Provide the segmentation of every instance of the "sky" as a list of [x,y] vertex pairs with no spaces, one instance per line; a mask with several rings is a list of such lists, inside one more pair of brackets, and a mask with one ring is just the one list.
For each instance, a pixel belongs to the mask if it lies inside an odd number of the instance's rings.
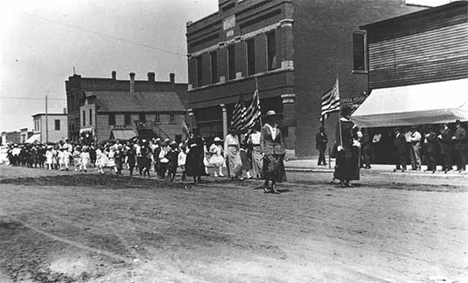
[[[136,79],[146,79],[146,72],[156,72],[156,80],[169,80],[169,73],[175,72],[177,82],[187,82],[186,36],[186,21],[194,21],[217,11],[218,0],[17,0],[3,3],[0,13],[0,131],[11,131],[33,127],[32,115],[45,112],[45,96],[48,95],[48,113],[61,113],[66,104],[65,82],[74,72],[85,77],[111,77],[111,72],[116,70],[118,79],[128,79],[130,72],[136,72]],[[437,5],[446,3],[450,0],[406,0],[416,4]]]

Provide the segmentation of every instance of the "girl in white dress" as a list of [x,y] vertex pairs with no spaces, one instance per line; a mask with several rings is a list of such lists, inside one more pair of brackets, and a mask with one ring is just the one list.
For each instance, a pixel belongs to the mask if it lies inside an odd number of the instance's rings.
[[81,159],[80,171],[88,172],[87,171],[87,167],[90,161],[90,156],[88,148],[85,146],[84,146],[82,151],[80,155]]
[[114,147],[110,147],[108,153],[108,162],[107,166],[110,168],[111,172],[114,171],[116,172],[117,171],[116,169],[115,156],[115,152]]
[[107,166],[108,162],[108,156],[107,158],[106,152],[99,148],[96,151],[96,164],[100,173],[103,174],[104,174],[104,168]]
[[222,141],[219,137],[215,137],[213,144],[210,147],[209,151],[212,155],[208,163],[214,167],[214,176],[217,177],[219,176],[224,177],[223,172],[223,167],[225,163],[225,160],[223,156],[223,150]]
[[57,153],[57,157],[59,165],[59,170],[61,171],[65,170],[64,159],[64,149],[62,148],[60,148]]
[[81,165],[81,148],[78,146],[76,146],[73,153],[73,162],[75,169],[75,171],[78,171],[80,169]]
[[46,162],[48,170],[52,170],[53,161],[54,159],[54,155],[52,146],[48,146],[47,149],[45,156],[46,154]]

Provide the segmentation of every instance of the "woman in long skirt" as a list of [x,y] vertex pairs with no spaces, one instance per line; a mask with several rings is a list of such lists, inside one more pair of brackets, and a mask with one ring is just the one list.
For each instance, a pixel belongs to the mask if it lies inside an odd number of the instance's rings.
[[[276,188],[276,184],[286,181],[286,177],[284,165],[285,150],[284,141],[281,131],[278,127],[278,119],[279,115],[273,110],[267,111],[267,122],[263,127],[261,133],[261,139],[260,144],[263,155],[264,153],[263,164],[263,175],[265,179],[264,186],[264,193],[273,193],[277,194],[279,193]],[[271,181],[271,187],[268,186]]]
[[225,145],[224,151],[226,155],[230,177],[232,179],[240,179],[242,172],[242,163],[240,153],[240,145],[236,130],[234,129],[229,129],[229,133],[226,137],[224,147]]
[[205,174],[204,155],[204,145],[203,140],[200,136],[198,129],[193,129],[191,136],[187,143],[189,150],[186,160],[186,170],[187,176],[192,176],[194,183],[201,181],[201,176]]
[[350,181],[355,180],[359,180],[359,150],[360,145],[358,141],[358,127],[349,119],[353,110],[349,107],[343,107],[341,111],[342,116],[337,124],[336,132],[337,154],[334,178],[340,180],[341,187],[351,187]]

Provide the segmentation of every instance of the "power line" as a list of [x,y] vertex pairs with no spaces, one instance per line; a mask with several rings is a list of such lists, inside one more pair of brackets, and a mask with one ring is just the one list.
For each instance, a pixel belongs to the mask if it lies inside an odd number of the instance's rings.
[[147,48],[164,52],[172,54],[183,57],[186,57],[186,54],[184,54],[161,48],[148,45],[123,38],[110,35],[100,32],[88,29],[73,25],[53,20],[39,16],[34,14],[24,13],[24,14],[28,16],[37,18],[42,20],[61,25],[65,26],[90,33],[108,38],[136,45]]
[[[0,99],[14,99],[31,100],[44,100],[44,98],[40,98],[26,97],[20,97],[4,96],[0,96]],[[53,98],[49,98],[49,100],[51,100],[64,101],[68,99]]]

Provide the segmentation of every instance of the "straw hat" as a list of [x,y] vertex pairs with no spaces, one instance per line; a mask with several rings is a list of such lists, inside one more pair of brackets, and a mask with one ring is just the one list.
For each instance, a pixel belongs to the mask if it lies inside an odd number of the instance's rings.
[[276,113],[275,110],[269,110],[266,114],[267,117],[275,116],[279,116],[280,115]]
[[222,142],[222,141],[219,137],[215,137],[214,140],[214,142]]

